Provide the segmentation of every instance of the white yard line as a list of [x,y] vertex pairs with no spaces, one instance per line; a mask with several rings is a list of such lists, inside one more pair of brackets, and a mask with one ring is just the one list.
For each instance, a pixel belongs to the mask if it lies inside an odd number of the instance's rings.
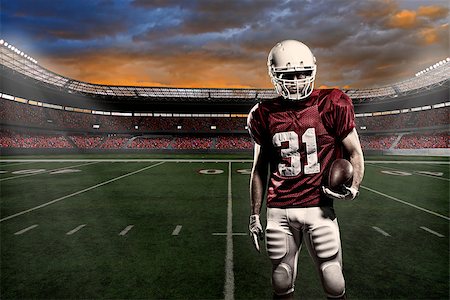
[[119,234],[120,236],[124,236],[135,226],[133,225],[128,225],[127,227],[122,230]]
[[72,235],[80,230],[88,224],[83,224],[79,226],[66,233],[66,235]]
[[378,227],[374,226],[372,226],[372,228],[383,235],[387,237],[390,237],[391,235]]
[[361,188],[365,189],[372,192],[390,199],[409,206],[436,216],[442,218],[446,220],[450,220],[450,218],[448,217],[432,211],[418,206],[405,201],[386,194],[367,187],[365,186],[361,186]]
[[[18,165],[31,164],[36,162],[20,162],[18,163],[14,163],[0,164],[0,168],[14,166]],[[0,162],[4,162],[2,161],[0,161]]]
[[398,161],[392,160],[393,161],[371,160],[366,160],[365,163],[382,164],[441,164],[446,165],[450,164],[450,161],[400,161],[402,160]]
[[53,200],[35,207],[20,212],[9,216],[2,219],[0,219],[0,222],[2,222],[16,217],[33,211],[39,209],[66,199],[100,187],[110,183],[121,179],[138,173],[146,170],[160,165],[164,163],[165,162],[161,162],[147,167],[142,168],[136,171],[128,173],[95,185],[76,192],[70,194]]
[[446,237],[445,236],[439,233],[428,228],[424,226],[421,226],[420,228],[432,234],[442,238],[442,237]]
[[172,234],[174,236],[180,235],[179,234],[182,228],[182,225],[177,225],[173,231]]
[[37,224],[33,224],[35,225],[30,226],[15,233],[13,234],[16,235],[20,235],[37,227],[39,226]]
[[[246,236],[249,234],[245,233],[231,233],[232,236]],[[217,236],[226,236],[229,234],[227,233],[212,233],[212,235]]]
[[89,162],[91,163],[86,163],[77,165],[69,166],[64,167],[50,170],[46,170],[41,172],[34,173],[21,175],[8,177],[0,179],[0,181],[4,181],[14,179],[32,176],[37,175],[44,174],[56,171],[65,169],[69,169],[82,166],[94,164],[99,163],[97,162]]
[[228,201],[227,214],[227,236],[226,234],[227,240],[226,245],[225,272],[225,281],[224,292],[225,300],[234,300],[234,282],[233,259],[233,247],[232,224],[232,192],[231,183],[232,165],[230,161],[228,164],[228,196],[227,203]]
[[[220,163],[221,162],[226,163],[231,162],[240,163],[251,163],[254,161],[251,159],[238,159],[234,160],[218,159],[121,159],[116,159],[0,159],[0,163],[3,162],[216,162]],[[366,160],[365,163],[380,164],[433,164],[450,165],[450,161],[399,161],[385,160],[387,161],[379,160]]]
[[3,162],[177,162],[200,163],[205,163],[209,162],[220,163],[227,163],[231,162],[240,163],[250,163],[254,161],[250,159],[238,159],[234,160],[218,159],[14,159],[7,159],[1,160],[0,158],[0,163]]

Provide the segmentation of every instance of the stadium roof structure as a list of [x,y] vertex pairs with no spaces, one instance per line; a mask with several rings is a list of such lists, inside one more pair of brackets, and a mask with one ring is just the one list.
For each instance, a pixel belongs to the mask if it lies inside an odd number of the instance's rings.
[[[269,99],[277,96],[273,89],[233,89],[211,88],[181,88],[101,85],[84,82],[72,79],[55,73],[39,65],[36,60],[5,41],[0,39],[0,63],[3,68],[7,68],[37,81],[45,85],[74,94],[86,94],[92,96],[110,97],[128,99],[141,99],[147,101],[154,99],[176,100],[190,101],[194,102],[199,100],[212,101],[216,99],[232,101],[237,101],[261,99]],[[441,61],[424,71],[417,73],[415,77],[390,85],[376,88],[360,89],[350,89],[344,90],[354,102],[359,103],[375,102],[394,99],[400,96],[415,94],[441,86],[448,85],[450,74],[450,58]]]

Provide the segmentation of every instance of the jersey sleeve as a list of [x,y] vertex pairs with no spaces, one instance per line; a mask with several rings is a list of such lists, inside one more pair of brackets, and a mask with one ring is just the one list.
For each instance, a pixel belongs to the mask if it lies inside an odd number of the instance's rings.
[[351,99],[343,92],[339,90],[335,89],[328,96],[322,103],[323,107],[322,112],[322,118],[324,122],[325,126],[330,133],[340,140],[344,139],[355,127],[355,116],[353,104]]
[[266,123],[262,111],[261,105],[262,104],[258,103],[251,109],[248,115],[247,122],[247,127],[250,134],[253,139],[257,144],[262,145],[267,145],[267,132]]

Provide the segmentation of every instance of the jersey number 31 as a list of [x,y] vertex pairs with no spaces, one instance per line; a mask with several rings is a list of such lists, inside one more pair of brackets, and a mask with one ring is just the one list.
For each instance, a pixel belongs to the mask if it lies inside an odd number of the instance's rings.
[[[280,175],[288,177],[298,176],[302,170],[302,166],[301,157],[299,151],[299,137],[297,133],[293,131],[288,131],[286,132],[280,132],[275,134],[272,139],[275,147],[281,147],[281,155],[283,162],[279,163],[278,168]],[[304,174],[314,174],[320,172],[320,163],[318,163],[317,146],[315,131],[315,128],[308,128],[302,136],[301,141],[306,144],[306,164],[304,167]],[[286,162],[287,159],[290,163]]]

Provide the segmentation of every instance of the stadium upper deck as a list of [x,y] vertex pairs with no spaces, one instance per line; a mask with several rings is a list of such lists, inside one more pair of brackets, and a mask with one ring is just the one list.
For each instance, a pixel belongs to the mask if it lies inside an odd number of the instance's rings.
[[[5,41],[0,39],[0,63],[3,69],[7,68],[44,84],[72,94],[85,94],[93,96],[98,96],[119,98],[123,100],[140,98],[148,101],[157,100],[163,98],[167,101],[176,101],[181,99],[186,102],[213,101],[217,99],[232,101],[242,101],[260,99],[269,99],[276,96],[274,89],[238,89],[184,88],[154,87],[119,86],[93,84],[68,78],[53,72],[39,65],[35,60]],[[376,88],[360,89],[349,89],[345,91],[355,103],[382,102],[386,100],[392,100],[402,96],[420,93],[437,87],[448,86],[450,75],[450,57],[430,67],[426,72],[422,72],[414,77],[391,85]]]

